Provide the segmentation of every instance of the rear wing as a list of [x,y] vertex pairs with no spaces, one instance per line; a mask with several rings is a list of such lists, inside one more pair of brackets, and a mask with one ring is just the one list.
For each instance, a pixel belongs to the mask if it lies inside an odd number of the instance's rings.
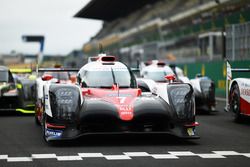
[[38,72],[78,72],[79,70],[79,68],[38,68]]

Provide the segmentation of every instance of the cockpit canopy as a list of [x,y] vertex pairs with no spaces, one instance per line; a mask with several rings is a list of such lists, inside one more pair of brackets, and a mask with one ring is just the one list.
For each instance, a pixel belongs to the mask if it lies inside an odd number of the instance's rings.
[[119,85],[120,88],[137,88],[137,85],[136,80],[134,76],[127,66],[119,62],[108,63],[100,62],[91,62],[82,67],[78,73],[78,82],[82,87],[95,88],[110,88],[115,84]]
[[157,82],[166,82],[165,76],[170,74],[174,74],[174,73],[170,67],[166,66],[164,67],[147,67],[143,70],[141,74],[143,78],[150,79],[151,79]]

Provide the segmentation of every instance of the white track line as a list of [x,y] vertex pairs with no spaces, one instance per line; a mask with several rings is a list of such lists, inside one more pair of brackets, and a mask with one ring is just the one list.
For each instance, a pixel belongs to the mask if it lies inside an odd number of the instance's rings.
[[179,159],[179,157],[169,154],[152,154],[151,156],[155,159]]
[[250,153],[241,153],[234,151],[213,151],[209,153],[199,153],[197,154],[190,151],[170,151],[166,153],[158,153],[160,154],[155,153],[151,154],[146,152],[123,152],[122,154],[114,155],[116,154],[110,155],[106,155],[102,153],[78,153],[77,155],[59,156],[53,153],[49,154],[31,154],[31,157],[10,157],[6,154],[0,155],[0,161],[5,160],[8,162],[28,162],[39,159],[42,160],[50,159],[54,159],[60,161],[78,161],[83,160],[89,158],[103,158],[107,160],[129,160],[133,159],[137,157],[144,157],[158,159],[180,159],[183,157],[198,157],[206,159],[217,159],[230,158],[230,156],[240,156],[248,158],[250,158]]
[[108,160],[129,160],[132,158],[126,155],[105,155],[104,157]]
[[101,153],[78,153],[79,156],[83,158],[92,158],[90,157],[95,158],[103,157],[105,156]]
[[197,155],[189,151],[181,151],[183,152],[177,151],[170,151],[169,153],[176,156],[195,156]]
[[7,162],[28,162],[32,161],[32,158],[30,157],[8,157]]
[[226,102],[226,98],[216,97],[217,102],[218,101],[222,101]]
[[57,156],[57,160],[60,161],[71,161],[80,160],[84,160],[79,156]]
[[207,159],[212,159],[216,158],[214,159],[221,158],[227,158],[221,155],[215,154],[197,154],[199,157]]
[[32,158],[35,159],[44,159],[57,158],[56,154],[32,154]]

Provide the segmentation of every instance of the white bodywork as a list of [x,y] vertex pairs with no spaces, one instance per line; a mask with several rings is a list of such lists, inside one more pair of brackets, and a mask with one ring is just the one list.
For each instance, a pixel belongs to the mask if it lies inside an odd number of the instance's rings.
[[40,76],[39,78],[36,79],[36,89],[37,93],[36,91],[37,95],[37,100],[41,99],[42,101],[43,97],[43,87],[45,83],[46,82],[42,80]]
[[200,79],[198,78],[194,78],[196,79],[191,79],[190,82],[193,87],[194,90],[200,92],[201,92]]
[[141,80],[146,83],[150,90],[150,92],[151,92],[160,96],[161,97],[169,104],[169,100],[168,96],[167,87],[169,83],[157,83],[151,79],[138,78]]
[[238,84],[240,93],[240,97],[249,103],[250,103],[250,79],[244,78],[235,78],[237,79],[233,79],[230,83],[229,88],[229,92],[230,92],[232,85],[232,84],[236,82]]

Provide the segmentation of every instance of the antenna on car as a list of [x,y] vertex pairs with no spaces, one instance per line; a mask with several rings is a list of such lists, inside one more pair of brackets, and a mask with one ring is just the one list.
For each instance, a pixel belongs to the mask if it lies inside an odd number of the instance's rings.
[[99,45],[99,54],[105,54],[104,49],[103,51],[103,46],[100,42]]

